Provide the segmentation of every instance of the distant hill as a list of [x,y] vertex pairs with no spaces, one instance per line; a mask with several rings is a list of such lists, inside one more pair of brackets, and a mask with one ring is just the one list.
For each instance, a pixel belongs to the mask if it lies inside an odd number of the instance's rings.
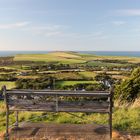
[[15,55],[15,56],[14,60],[17,61],[36,61],[53,62],[57,62],[66,64],[70,64],[83,63],[95,60],[105,60],[103,59],[112,60],[119,60],[123,61],[122,60],[133,63],[137,63],[140,62],[140,58],[136,57],[132,57],[116,56],[98,56],[91,54],[83,54],[71,51],[53,51],[55,52],[51,52],[46,54],[19,54]]

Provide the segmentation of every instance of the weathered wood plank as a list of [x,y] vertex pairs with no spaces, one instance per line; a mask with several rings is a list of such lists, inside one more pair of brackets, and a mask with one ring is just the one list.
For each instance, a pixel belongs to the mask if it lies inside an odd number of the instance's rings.
[[76,91],[72,90],[74,91],[70,90],[38,90],[24,89],[13,89],[11,90],[7,90],[7,93],[12,92],[16,93],[17,92],[46,92],[44,93],[48,92],[52,92],[55,93],[59,92],[70,93],[90,93],[88,92],[93,93],[108,93],[111,91],[84,91],[78,90],[80,91]]
[[108,112],[109,110],[109,103],[103,102],[105,103],[94,102],[96,103],[88,102],[84,103],[83,101],[82,103],[76,102],[62,102],[58,103],[58,104],[57,106],[55,102],[45,102],[47,103],[32,104],[28,105],[30,104],[20,104],[20,103],[16,105],[14,103],[13,107],[11,103],[10,108],[10,110],[18,110],[25,111],[23,110],[32,111],[40,111],[57,112],[66,112],[64,111],[68,112],[70,111],[71,112]]
[[[99,101],[101,102],[97,101],[58,101],[58,107],[61,106],[66,106],[70,107],[68,106],[74,107],[78,106],[85,107],[87,106],[93,108],[93,107],[96,108],[109,107],[109,102],[101,101],[103,102]],[[32,106],[36,105],[40,106],[40,105],[45,107],[46,109],[47,107],[47,106],[51,105],[55,105],[57,103],[53,101],[46,101],[46,102],[31,100],[25,100],[19,99],[17,100],[12,100],[8,102],[8,105],[15,106],[28,106],[32,105]]]
[[21,108],[13,108],[15,107],[9,109],[12,111],[28,111],[41,112],[39,111],[43,112],[46,111],[44,112],[77,112],[92,113],[109,113],[109,110],[107,109],[84,109],[70,108],[58,108],[58,111],[57,111],[55,107],[54,109],[50,108],[44,109],[45,108],[40,109],[42,108],[37,109],[33,108],[34,109],[30,108],[27,108],[23,109],[25,108],[19,109]]
[[78,97],[76,96],[89,97],[109,97],[110,95],[110,93],[93,93],[87,92],[89,93],[84,93],[78,92],[80,93],[76,92],[78,93],[68,92],[70,93],[66,92],[68,93],[60,92],[55,93],[53,92],[10,92],[10,91],[6,94],[11,95],[15,95],[20,96],[18,95],[22,96],[20,95],[24,96],[29,95],[34,95],[38,96],[36,95],[42,96],[46,96],[44,95],[51,96],[57,96],[55,95],[60,96],[65,96],[63,97],[69,96],[73,96]]

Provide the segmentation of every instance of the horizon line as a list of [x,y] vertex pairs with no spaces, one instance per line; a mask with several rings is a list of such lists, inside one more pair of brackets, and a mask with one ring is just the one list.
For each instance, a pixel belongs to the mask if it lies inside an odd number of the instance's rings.
[[96,52],[140,52],[140,50],[134,50],[136,51],[130,50],[0,50],[1,51],[26,51],[30,52],[31,51],[36,51],[34,52],[38,51],[42,51],[55,52],[80,52],[78,51],[85,52],[93,51]]

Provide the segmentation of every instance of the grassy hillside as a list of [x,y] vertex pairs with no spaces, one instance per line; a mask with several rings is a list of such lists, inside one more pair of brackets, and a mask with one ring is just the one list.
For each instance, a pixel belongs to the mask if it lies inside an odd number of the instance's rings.
[[[63,63],[68,64],[83,63],[88,62],[92,65],[96,65],[96,63],[95,62],[91,62],[89,61],[96,60],[103,60],[107,59],[112,60],[117,60],[115,59],[122,61],[126,61],[132,63],[136,63],[140,62],[140,58],[136,57],[132,57],[116,56],[99,56],[88,54],[81,54],[73,52],[50,52],[52,53],[44,54],[20,54],[15,56],[14,60],[17,61],[36,61],[53,62],[59,62]],[[96,62],[99,63],[101,62]]]
[[28,61],[39,61],[52,62],[56,62],[67,63],[71,64],[72,63],[84,63],[85,61],[81,56],[67,52],[51,52],[53,53],[45,54],[26,54],[16,55],[14,60],[17,61],[25,61],[23,60]]

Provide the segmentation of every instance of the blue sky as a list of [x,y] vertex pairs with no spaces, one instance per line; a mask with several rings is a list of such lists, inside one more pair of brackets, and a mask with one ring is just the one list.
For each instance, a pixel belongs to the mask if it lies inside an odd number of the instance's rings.
[[79,50],[86,51],[90,50],[95,51],[99,50],[106,51],[140,51],[140,0],[0,0],[0,50]]

